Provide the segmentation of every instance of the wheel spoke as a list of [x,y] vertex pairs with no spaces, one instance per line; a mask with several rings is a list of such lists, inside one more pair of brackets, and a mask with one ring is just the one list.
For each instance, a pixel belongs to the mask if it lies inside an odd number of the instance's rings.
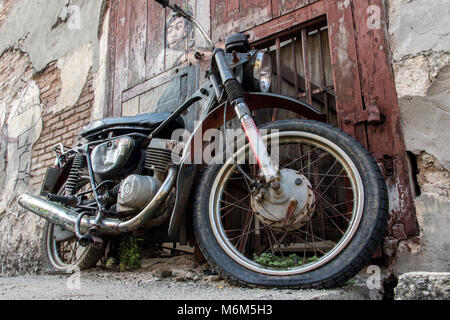
[[[317,147],[312,150],[313,151],[308,152],[308,154],[304,155],[302,155],[298,158],[297,158],[294,160],[285,165],[284,165],[279,168],[283,169],[288,167],[294,163],[298,161],[303,161],[303,160],[307,155],[309,158],[310,153],[313,152],[319,148]],[[302,166],[303,168],[303,165]]]
[[[333,169],[336,165],[338,163],[336,159],[335,160],[333,164],[329,169],[327,172],[317,184],[316,183],[315,190],[317,191],[319,187],[320,187],[322,182],[328,177],[328,175]],[[337,178],[336,178],[330,183],[332,184]],[[325,190],[324,193],[326,192]]]
[[238,248],[239,252],[244,253],[244,248],[247,242],[249,233],[247,233],[253,220],[253,216],[255,216],[250,212],[248,212],[246,219],[246,223],[244,229],[244,231],[245,235],[241,235],[241,237],[238,242]]
[[[348,223],[350,220],[342,214],[339,210],[335,208],[335,205],[333,205],[328,201],[321,195],[317,192],[313,190],[315,195],[319,197],[320,197],[320,199],[326,202],[329,207],[327,208],[333,209],[336,213],[344,218]],[[323,208],[320,203],[321,202],[316,202],[321,206],[322,210]],[[324,209],[325,215],[326,213],[328,217],[328,215]]]
[[[328,217],[330,222],[340,231],[343,236],[345,233],[335,222],[327,213],[325,210],[322,210],[323,213]],[[318,206],[320,206],[320,203],[317,203]]]
[[[253,186],[244,174],[253,177],[257,176],[258,166],[250,164],[240,165],[245,174],[233,167],[222,168],[220,179],[216,184],[217,190],[212,191],[216,198],[214,207],[216,212],[215,221],[221,220],[220,228],[224,231],[218,235],[234,247],[222,246],[229,256],[251,270],[258,264],[257,272],[294,274],[303,272],[307,269],[316,268],[334,258],[346,244],[345,236],[354,229],[357,214],[363,214],[358,210],[356,195],[360,186],[355,180],[359,173],[352,170],[352,166],[347,163],[341,149],[330,148],[334,143],[302,137],[300,132],[298,140],[290,136],[280,140],[280,157],[279,161],[280,171],[286,170],[280,174],[282,190],[289,190],[289,195],[284,198],[284,194],[271,191],[269,184],[261,177],[259,186]],[[301,188],[295,189],[293,183],[298,180],[298,175],[307,185],[297,184]],[[294,201],[301,206],[292,210],[289,203]],[[259,200],[252,198],[258,194],[262,196]]]
[[[256,231],[257,230],[262,230],[266,229],[270,230],[270,226],[272,225],[268,224],[258,228],[256,228],[253,230],[251,230],[240,235],[232,238],[229,238],[230,241],[236,240],[237,239],[244,235],[247,235],[252,233]],[[238,229],[241,230],[243,229]]]
[[228,202],[224,200],[219,200],[222,202],[228,205],[228,206],[232,206],[239,209],[245,210],[247,211],[252,209],[245,207],[244,207]]

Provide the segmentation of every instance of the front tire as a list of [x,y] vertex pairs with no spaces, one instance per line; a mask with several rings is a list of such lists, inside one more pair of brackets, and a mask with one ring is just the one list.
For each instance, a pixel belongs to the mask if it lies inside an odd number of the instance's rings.
[[[307,120],[287,120],[274,122],[259,129],[279,130],[280,150],[280,169],[295,171],[308,179],[315,203],[309,207],[307,217],[290,228],[276,219],[271,220],[256,211],[249,194],[253,191],[230,160],[223,165],[211,165],[205,170],[197,192],[198,196],[194,208],[194,227],[200,249],[211,266],[224,277],[233,282],[250,286],[312,288],[329,288],[341,285],[354,276],[366,266],[383,239],[388,219],[388,197],[383,177],[374,159],[355,139],[343,132],[326,124]],[[255,165],[241,165],[248,175],[256,177]],[[301,164],[293,162],[296,152],[300,152]]]

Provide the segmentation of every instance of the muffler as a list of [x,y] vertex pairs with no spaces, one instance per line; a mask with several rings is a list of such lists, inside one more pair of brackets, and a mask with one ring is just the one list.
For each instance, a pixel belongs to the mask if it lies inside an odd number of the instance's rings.
[[[140,213],[130,220],[123,222],[117,219],[102,219],[100,226],[101,226],[96,235],[113,235],[133,231],[137,229],[153,218],[166,199],[175,183],[177,177],[178,169],[176,166],[171,166],[168,171],[166,179],[152,200]],[[72,210],[30,194],[24,194],[19,197],[18,201],[19,205],[37,215],[55,224],[75,233],[75,224],[80,214]],[[81,221],[80,228],[83,233],[88,232],[95,224],[95,217],[88,217],[84,216]]]

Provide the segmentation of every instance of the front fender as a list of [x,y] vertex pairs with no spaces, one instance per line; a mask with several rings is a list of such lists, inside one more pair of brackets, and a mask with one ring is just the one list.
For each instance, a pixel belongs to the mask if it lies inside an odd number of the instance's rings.
[[[253,111],[263,109],[279,109],[291,111],[307,119],[325,122],[327,117],[319,110],[315,107],[303,101],[287,96],[270,93],[262,93],[256,92],[254,93],[248,93],[244,95],[250,111]],[[212,109],[202,121],[202,127],[206,130],[214,128],[219,128],[223,122],[223,118],[224,106],[222,105]],[[235,117],[234,109],[228,107],[227,112],[227,121],[228,121]]]
[[[250,111],[254,111],[264,109],[279,109],[291,111],[299,115],[299,117],[324,122],[326,121],[326,116],[319,110],[315,107],[303,101],[282,95],[269,93],[246,93],[245,98]],[[222,105],[214,107],[212,109],[196,127],[190,139],[185,146],[185,150],[190,150],[189,154],[185,153],[184,157],[191,158],[196,146],[195,143],[201,142],[203,145],[203,134],[210,129],[219,129],[223,123],[223,116],[225,107],[222,103]],[[227,111],[226,120],[229,121],[236,117],[234,109],[228,106]],[[198,159],[194,163],[199,164]],[[192,163],[195,159],[191,159]]]
[[[196,170],[197,165],[204,165],[203,157],[195,157],[196,143],[202,144],[198,150],[203,150],[203,134],[210,129],[218,129],[223,125],[224,104],[219,106],[213,107],[203,120],[198,123],[193,132],[184,149],[185,151],[182,162],[179,169],[176,194],[176,199],[171,218],[169,229],[169,235],[172,240],[176,241],[178,236],[178,231],[180,222],[191,192],[192,184]],[[324,122],[326,121],[326,116],[319,110],[313,106],[300,100],[278,94],[266,93],[246,93],[245,98],[251,112],[252,111],[263,109],[279,109],[291,111],[303,118]],[[228,121],[236,117],[235,111],[230,106],[227,110],[226,120]]]

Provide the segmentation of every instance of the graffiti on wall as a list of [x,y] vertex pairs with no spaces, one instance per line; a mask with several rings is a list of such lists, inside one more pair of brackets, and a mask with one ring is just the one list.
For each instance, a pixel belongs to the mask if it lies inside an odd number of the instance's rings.
[[[207,53],[207,49],[200,46],[196,41],[196,37],[195,28],[192,23],[183,18],[173,14],[169,14],[166,19],[164,37],[164,48],[160,52],[155,62],[157,65],[164,65],[166,70],[170,69],[187,61],[195,61],[195,52]],[[185,11],[192,15],[193,13],[192,7],[189,3],[184,6]]]
[[[196,36],[195,29],[192,23],[183,18],[173,14],[169,14],[166,19],[165,23],[164,42],[164,48],[162,48],[155,62],[165,66],[166,71],[167,70],[187,62],[192,62],[192,64],[186,65],[178,73],[169,83],[164,86],[164,90],[155,90],[155,94],[161,95],[157,99],[155,112],[172,112],[186,100],[189,96],[195,92],[198,83],[198,79],[197,75],[199,71],[195,56],[196,52],[206,56],[209,52],[206,48],[201,46],[201,41],[196,41]],[[184,121],[188,123],[194,122],[197,111],[194,107]],[[186,4],[184,8],[190,15],[194,13],[190,4]]]
[[1,112],[0,161],[0,166],[3,172],[0,182],[0,187],[3,191],[0,200],[0,212],[5,211],[17,195],[25,191],[30,178],[32,146],[38,139],[42,131],[42,107],[40,101],[40,95],[38,86],[34,81],[30,81],[22,90],[21,88],[9,107],[3,103]]

